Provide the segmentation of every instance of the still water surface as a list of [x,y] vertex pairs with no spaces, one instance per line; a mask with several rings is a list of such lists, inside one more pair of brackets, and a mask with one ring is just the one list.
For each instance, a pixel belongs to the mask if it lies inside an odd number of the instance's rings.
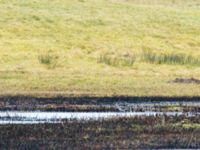
[[153,116],[160,115],[175,116],[184,115],[191,116],[200,115],[200,113],[189,112],[185,113],[181,112],[152,112],[154,111],[146,112],[31,112],[13,111],[9,111],[5,112],[0,112],[0,124],[31,124],[50,123],[62,123],[63,120],[94,120],[111,118],[122,117],[144,116]]

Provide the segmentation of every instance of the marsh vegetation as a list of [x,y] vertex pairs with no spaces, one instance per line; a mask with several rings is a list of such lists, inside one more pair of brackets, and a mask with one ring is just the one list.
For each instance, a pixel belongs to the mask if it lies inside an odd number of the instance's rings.
[[[148,115],[115,117],[92,120],[63,119],[56,122],[46,122],[43,117],[42,124],[11,124],[0,124],[0,149],[105,149],[185,148],[200,148],[200,118],[199,114],[200,78],[200,0],[0,0],[0,109],[3,115],[0,119],[10,121],[25,120],[31,123],[25,115],[11,117],[14,111],[42,111],[46,114],[53,112],[95,112],[118,113],[135,112],[144,114],[149,111],[153,111],[157,114],[153,116]],[[180,115],[165,115],[164,112],[178,114]],[[191,113],[196,115],[187,115]]]
[[165,121],[163,124],[163,117],[158,116],[156,117],[144,117],[122,118],[117,118],[109,119],[98,121],[89,121],[85,122],[75,121],[66,122],[62,124],[57,124],[17,125],[0,125],[0,142],[1,148],[14,149],[12,148],[31,149],[39,149],[43,148],[58,149],[125,149],[139,148],[141,149],[148,148],[200,148],[200,127],[199,116],[195,117],[188,118],[184,116],[170,117],[165,116]]

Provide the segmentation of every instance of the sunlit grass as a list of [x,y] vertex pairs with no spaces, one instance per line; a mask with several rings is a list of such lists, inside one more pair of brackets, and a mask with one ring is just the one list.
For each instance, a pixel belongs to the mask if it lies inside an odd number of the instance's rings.
[[164,51],[166,52],[153,51],[145,50],[143,52],[144,61],[151,63],[162,64],[167,64],[171,65],[175,64],[184,65],[193,65],[200,66],[200,58],[199,56],[195,56],[197,57],[184,53],[168,52]]
[[50,69],[54,69],[56,66],[58,62],[59,56],[52,51],[50,50],[46,52],[39,55],[38,58],[38,59],[40,63],[45,65]]
[[200,62],[199,58],[200,54],[200,0],[194,0],[189,1],[183,0],[172,0],[168,1],[162,0],[90,0],[56,0],[52,1],[48,0],[0,0],[0,88],[2,93],[9,91],[15,92],[33,91],[37,92],[48,91],[72,93],[97,93],[103,95],[109,94],[140,95],[196,95],[200,94],[198,85],[192,85],[191,90],[187,90],[187,86],[183,85],[168,85],[167,81],[179,77],[200,77]]
[[133,65],[136,60],[136,56],[134,56],[134,54],[128,52],[124,52],[121,54],[113,52],[106,52],[102,54],[101,54],[99,58],[99,62],[102,63],[112,66],[118,67],[121,66],[121,67],[124,66],[133,66]]

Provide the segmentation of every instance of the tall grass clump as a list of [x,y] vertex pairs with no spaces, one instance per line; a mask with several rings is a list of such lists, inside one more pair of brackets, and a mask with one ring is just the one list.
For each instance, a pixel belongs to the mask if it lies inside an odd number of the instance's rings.
[[143,53],[143,59],[145,62],[159,64],[171,64],[188,65],[186,64],[191,65],[200,65],[200,59],[197,57],[192,56],[192,55],[181,53],[169,52],[171,53],[163,51],[164,52],[161,52],[148,50],[144,50]]
[[38,59],[40,63],[44,65],[49,69],[53,69],[57,66],[59,57],[56,53],[50,50],[48,51],[47,51],[43,53],[39,54]]
[[102,63],[112,66],[118,67],[123,66],[129,66],[129,67],[133,65],[136,60],[136,56],[134,54],[127,52],[120,54],[122,53],[112,52],[108,52],[101,54],[99,58],[99,62]]

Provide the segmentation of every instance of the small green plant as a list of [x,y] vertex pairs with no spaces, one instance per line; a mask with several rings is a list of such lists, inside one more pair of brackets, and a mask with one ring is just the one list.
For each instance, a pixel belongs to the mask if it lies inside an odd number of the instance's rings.
[[37,21],[40,21],[40,18],[39,17],[34,15],[35,16],[32,16],[33,19]]
[[54,69],[57,65],[59,57],[57,54],[50,50],[46,52],[39,55],[38,58],[39,62],[44,65],[47,66],[48,69]]
[[102,54],[99,59],[99,62],[102,63],[112,66],[132,66],[136,60],[136,56],[131,53],[128,52],[121,54],[113,52],[107,52],[103,54]]

